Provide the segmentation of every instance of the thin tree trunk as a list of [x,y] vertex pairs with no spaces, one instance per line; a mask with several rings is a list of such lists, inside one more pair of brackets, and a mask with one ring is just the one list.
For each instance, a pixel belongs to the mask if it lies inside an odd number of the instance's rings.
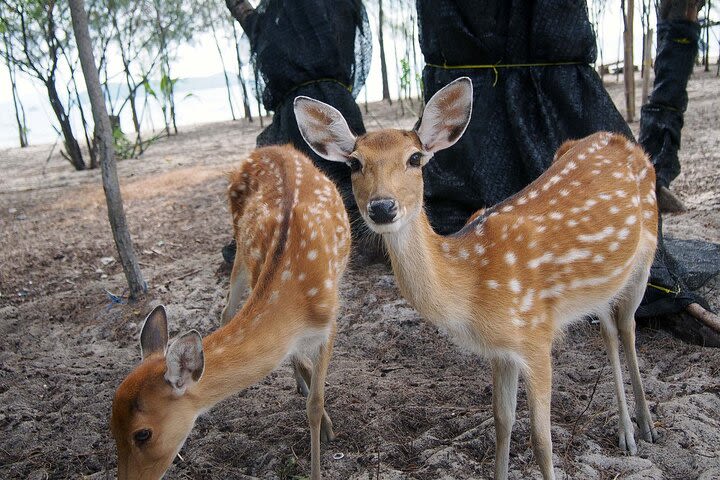
[[245,118],[249,119],[249,122],[253,122],[253,120],[247,91],[247,87],[242,72],[243,63],[242,63],[239,46],[239,40],[237,34],[237,30],[234,22],[232,22],[232,26],[235,49],[238,67],[238,80],[240,84],[242,92],[243,105]]
[[19,140],[21,148],[28,147],[26,119],[24,109],[18,95],[17,88],[15,71],[12,63],[10,60],[10,53],[9,51],[10,45],[4,33],[3,38],[5,45],[6,64],[8,69],[11,85],[11,90],[16,121],[18,129]]
[[383,100],[387,100],[389,104],[392,104],[389,89],[388,76],[384,45],[383,28],[384,24],[382,0],[379,0],[379,12],[378,33],[378,37],[380,52],[381,71],[382,81],[382,90]]
[[231,89],[226,67],[225,65],[224,58],[214,26],[212,22],[210,22],[211,30],[221,62],[226,88],[228,101],[233,121],[237,120],[235,114],[232,100]]
[[711,4],[711,0],[707,0],[706,8],[705,21],[705,41],[704,64],[704,71],[709,73],[709,52],[710,46],[709,42],[710,38],[710,20]]
[[89,34],[87,16],[83,0],[69,0],[73,26],[80,60],[92,108],[96,135],[99,147],[103,186],[105,191],[108,210],[108,215],[121,263],[123,267],[130,291],[129,296],[132,300],[136,299],[146,291],[146,286],[135,255],[131,238],[127,227],[117,175],[115,162],[113,138],[109,119],[104,101],[94,60],[92,46]]
[[45,83],[51,107],[57,118],[63,135],[66,152],[70,162],[76,170],[85,170],[86,166],[78,143],[72,131],[70,119],[65,111],[56,88],[54,77],[49,77]]
[[260,98],[259,86],[258,73],[257,68],[252,69],[254,73],[255,87],[256,97],[258,109],[258,115],[260,122],[261,128],[264,128],[264,124],[262,110],[262,104]]
[[633,54],[633,32],[634,10],[634,0],[621,0],[621,7],[623,12],[624,30],[623,34],[624,52],[624,77],[625,89],[626,111],[626,120],[630,122],[634,121],[635,111],[635,92],[634,77]]

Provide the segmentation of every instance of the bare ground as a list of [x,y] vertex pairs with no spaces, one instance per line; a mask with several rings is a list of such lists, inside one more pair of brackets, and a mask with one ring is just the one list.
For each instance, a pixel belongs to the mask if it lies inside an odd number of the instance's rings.
[[[225,204],[225,175],[252,146],[260,128],[237,121],[185,128],[178,136],[158,142],[142,158],[119,163],[129,223],[151,294],[149,301],[132,305],[113,303],[107,293],[122,294],[124,283],[107,222],[99,172],[75,172],[47,146],[0,150],[0,478],[113,478],[116,459],[107,423],[113,391],[139,359],[138,328],[151,302],[160,301],[168,307],[173,335],[194,327],[205,334],[217,327],[229,275],[218,252],[230,237],[230,223]],[[330,479],[456,479],[493,477],[494,444],[489,367],[484,360],[462,353],[420,317],[399,296],[390,270],[384,265],[354,266],[342,282],[343,307],[327,385],[327,410],[334,419],[338,440],[323,447],[323,474]],[[685,344],[662,332],[642,328],[638,333],[640,367],[660,439],[655,445],[639,441],[639,455],[627,456],[616,447],[617,416],[611,372],[596,325],[580,321],[556,347],[552,418],[556,468],[559,478],[617,479],[719,479],[720,475],[720,351]],[[282,367],[256,385],[224,401],[200,419],[167,478],[303,478],[309,473],[309,439],[303,399],[296,393],[289,368]],[[692,80],[682,155],[683,173],[673,186],[690,208],[687,213],[666,218],[666,230],[677,237],[720,242],[720,121],[720,79],[698,71]],[[531,451],[524,390],[522,384],[511,448],[511,478],[540,478]],[[397,108],[372,104],[367,127],[413,124],[412,116],[398,117]],[[720,306],[718,278],[702,288],[715,309]],[[617,101],[623,96],[619,84],[607,86]]]

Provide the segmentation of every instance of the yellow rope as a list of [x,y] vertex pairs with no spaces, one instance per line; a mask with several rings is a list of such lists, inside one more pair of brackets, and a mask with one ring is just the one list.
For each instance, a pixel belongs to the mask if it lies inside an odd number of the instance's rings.
[[497,69],[502,68],[515,68],[538,67],[553,66],[576,65],[587,64],[584,62],[554,62],[550,63],[530,63],[508,64],[496,63],[498,64],[470,65],[440,65],[427,63],[427,66],[437,68],[450,70],[457,69],[492,69],[495,75],[495,79],[493,83],[493,87],[496,86],[498,80],[499,74]]
[[659,290],[665,293],[670,294],[676,294],[680,293],[680,289],[674,290],[670,289],[648,282],[647,284],[648,286]]

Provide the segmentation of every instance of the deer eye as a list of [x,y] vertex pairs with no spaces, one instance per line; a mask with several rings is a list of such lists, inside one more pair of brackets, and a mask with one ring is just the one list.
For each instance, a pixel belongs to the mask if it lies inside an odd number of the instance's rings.
[[360,161],[356,158],[350,156],[347,162],[347,163],[350,168],[352,173],[358,172],[362,170],[362,165]]
[[136,431],[133,435],[133,437],[135,441],[138,445],[142,445],[148,441],[152,436],[152,431],[148,429],[143,429]]
[[414,167],[421,167],[422,155],[420,152],[417,152],[412,154],[409,158],[407,162],[408,165]]

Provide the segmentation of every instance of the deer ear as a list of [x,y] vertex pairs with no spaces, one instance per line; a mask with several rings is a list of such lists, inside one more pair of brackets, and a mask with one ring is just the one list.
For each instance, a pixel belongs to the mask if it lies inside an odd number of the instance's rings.
[[462,77],[455,80],[440,90],[428,101],[416,131],[425,151],[432,153],[449,147],[458,141],[465,131],[470,120],[473,102],[473,92],[472,81],[467,77]]
[[345,162],[354,149],[356,137],[351,131],[346,121],[340,112],[333,107],[317,100],[303,96],[297,96],[294,101],[294,110],[298,126],[301,134],[310,147],[321,157],[333,161]]
[[204,371],[204,356],[201,336],[197,331],[192,330],[174,341],[167,350],[165,379],[173,388],[176,395],[182,395],[188,387],[199,381]]
[[166,311],[163,305],[157,305],[146,318],[140,336],[142,358],[144,359],[153,354],[160,353],[164,355],[168,341],[168,332]]

